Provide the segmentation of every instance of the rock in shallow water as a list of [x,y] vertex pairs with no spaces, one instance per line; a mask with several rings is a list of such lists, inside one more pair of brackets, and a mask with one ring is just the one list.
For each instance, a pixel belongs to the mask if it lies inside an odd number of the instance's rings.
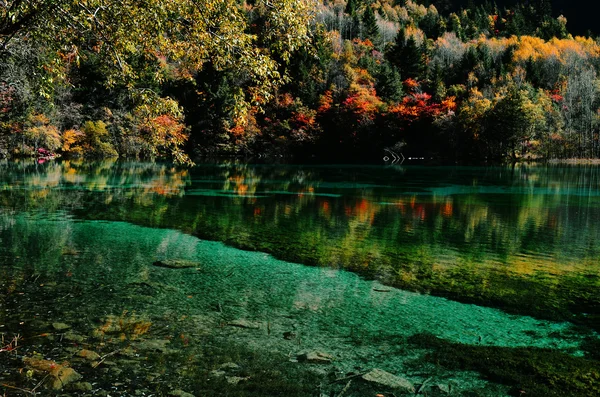
[[100,355],[97,353],[96,352],[85,349],[79,351],[78,356],[91,361],[95,361],[100,359]]
[[261,328],[261,323],[249,321],[249,320],[242,319],[238,319],[238,320],[231,321],[226,324],[229,326],[250,329],[257,329]]
[[67,331],[63,336],[64,339],[71,342],[81,343],[85,341],[85,337],[76,333],[75,333],[71,331]]
[[71,328],[70,325],[63,323],[58,322],[54,322],[52,325],[55,331],[61,331],[66,330]]
[[310,363],[323,364],[327,364],[332,362],[333,358],[330,354],[317,351],[313,351],[304,353],[298,355],[298,361]]
[[233,371],[241,369],[239,368],[241,367],[237,364],[232,362],[226,362],[228,363],[221,364],[219,367],[220,370],[229,371],[227,370]]
[[48,374],[50,378],[48,383],[51,388],[55,390],[61,390],[64,386],[82,379],[81,375],[71,368],[60,365],[53,361],[46,360],[30,357],[26,357],[22,359],[26,365],[33,370]]
[[408,393],[415,393],[415,389],[411,382],[405,378],[397,376],[385,371],[376,368],[362,375],[362,379],[368,382],[381,386],[387,387]]
[[171,391],[169,394],[169,396],[186,397],[194,397],[194,395],[178,389],[178,390]]
[[228,383],[232,385],[236,385],[241,382],[249,379],[249,377],[243,377],[231,376],[227,376],[226,379],[227,383]]
[[219,370],[213,370],[209,372],[209,375],[214,378],[219,378],[225,375],[226,373],[225,371]]
[[168,259],[164,260],[159,260],[154,262],[153,265],[159,267],[169,268],[173,269],[196,268],[200,267],[200,263],[188,260],[178,259]]
[[155,352],[166,353],[170,352],[170,349],[166,348],[170,341],[165,339],[157,339],[155,340],[146,340],[140,341],[134,346],[138,349],[144,351],[151,351]]
[[70,385],[69,384],[68,390],[73,391],[83,392],[92,391],[93,387],[91,383],[87,382],[77,382],[79,383],[74,383]]

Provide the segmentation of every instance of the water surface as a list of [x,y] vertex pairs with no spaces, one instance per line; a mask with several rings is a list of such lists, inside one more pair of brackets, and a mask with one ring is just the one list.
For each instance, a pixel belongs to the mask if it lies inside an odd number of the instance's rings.
[[[585,361],[594,358],[585,344],[596,339],[599,325],[600,177],[597,167],[429,168],[424,167],[280,166],[231,163],[199,166],[188,171],[163,164],[63,162],[42,164],[8,163],[0,164],[0,325],[6,341],[18,334],[22,337],[18,352],[0,352],[9,359],[0,363],[0,381],[16,394],[14,387],[33,389],[43,377],[19,373],[23,358],[37,353],[56,362],[68,361],[92,386],[92,390],[61,390],[72,395],[165,395],[177,388],[198,395],[338,395],[347,383],[334,380],[375,367],[406,378],[433,396],[451,389],[458,395],[505,395],[523,386],[459,368],[433,367],[428,362],[429,348],[411,342],[415,336],[430,335],[448,343],[479,347],[546,349]],[[333,355],[332,363],[319,365],[297,362],[298,354],[315,350]],[[153,266],[160,259],[187,259],[199,264],[189,269],[170,269]],[[96,368],[77,356],[83,346],[108,357]],[[357,381],[343,393],[350,395],[376,395],[379,385],[366,390]],[[220,369],[224,362],[240,366],[228,372]],[[69,330],[56,330],[56,322],[67,324]]]

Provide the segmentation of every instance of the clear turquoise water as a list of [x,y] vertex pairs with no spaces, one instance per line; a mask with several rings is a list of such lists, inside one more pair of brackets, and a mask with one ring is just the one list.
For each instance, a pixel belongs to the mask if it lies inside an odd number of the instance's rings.
[[[58,363],[68,361],[93,387],[91,391],[44,391],[49,394],[90,395],[165,395],[178,388],[196,395],[338,395],[343,385],[331,381],[350,373],[377,367],[407,378],[416,385],[452,385],[455,395],[506,395],[514,384],[498,385],[476,372],[427,366],[421,360],[428,350],[406,345],[411,336],[429,333],[451,343],[478,346],[548,348],[577,358],[587,354],[580,342],[597,336],[600,229],[600,175],[596,167],[443,168],[322,166],[318,167],[218,164],[183,170],[156,163],[45,163],[0,163],[0,331],[7,341],[17,334],[22,337],[17,352],[0,352],[0,380],[8,394],[35,387],[43,375],[23,375],[21,358],[39,354]],[[334,356],[333,363],[312,366],[296,362],[297,355],[314,349]],[[236,375],[249,378],[234,386],[212,371],[230,360],[241,366]],[[108,355],[109,364],[93,368],[76,354],[83,347]],[[184,258],[198,263],[191,269],[170,269],[153,266],[155,260]],[[349,390],[347,395],[375,395],[378,390]],[[275,392],[257,373],[268,370]],[[251,329],[230,326],[241,319],[252,325]],[[55,322],[68,324],[70,331],[54,329]]]

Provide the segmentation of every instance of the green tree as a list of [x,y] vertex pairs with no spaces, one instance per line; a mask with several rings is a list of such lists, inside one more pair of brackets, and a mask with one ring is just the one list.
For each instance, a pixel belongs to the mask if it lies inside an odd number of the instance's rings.
[[[241,75],[248,76],[254,85],[249,98],[240,97],[240,109],[244,109],[244,101],[269,100],[285,76],[275,59],[287,62],[293,53],[309,41],[313,3],[307,0],[281,0],[276,2],[257,0],[254,7],[265,23],[260,42],[249,29],[243,8],[237,0],[123,1],[112,5],[102,0],[29,0],[6,0],[0,11],[0,49],[5,49],[13,41],[22,38],[41,40],[58,53],[68,47],[75,57],[86,48],[102,54],[108,85],[125,83],[134,88],[139,75],[130,62],[140,54],[159,65],[176,67],[189,76],[209,62],[218,69],[236,71]],[[270,51],[264,51],[259,43],[267,43]],[[157,72],[156,79],[162,80],[165,76]],[[52,62],[65,61],[57,56]]]
[[534,135],[536,127],[537,113],[532,111],[531,100],[528,98],[527,91],[519,89],[513,86],[509,88],[508,92],[504,97],[497,101],[493,108],[488,112],[486,124],[488,128],[484,137],[488,146],[488,152],[493,159],[499,159],[507,157],[516,159],[521,151],[521,146],[526,140],[531,139]]
[[395,40],[394,44],[387,50],[385,55],[389,62],[396,66],[400,65],[403,62],[404,50],[406,46],[407,37],[406,36],[406,31],[404,27],[401,27],[398,31]]
[[116,157],[118,154],[109,140],[110,138],[109,134],[107,130],[107,125],[102,121],[87,121],[84,126],[83,131],[84,135],[83,140],[83,145],[84,154],[89,156],[102,158],[105,157]]
[[407,37],[406,32],[404,28],[400,28],[396,38],[395,43],[386,53],[386,57],[390,63],[397,67],[402,78],[417,78],[421,77],[425,69],[424,56],[424,49],[418,45],[413,36]]
[[377,94],[383,99],[389,102],[399,102],[403,96],[403,89],[401,76],[397,68],[388,62],[384,62],[375,73],[376,85],[375,85]]
[[465,39],[465,34],[461,21],[460,17],[455,13],[451,13],[449,17],[449,30],[450,32],[454,32],[458,38],[464,41]]
[[373,8],[369,6],[367,6],[364,12],[362,17],[363,27],[363,37],[369,39],[374,43],[378,41],[380,37],[380,33],[379,29]]
[[344,11],[347,15],[351,16],[355,16],[358,10],[358,0],[348,0]]

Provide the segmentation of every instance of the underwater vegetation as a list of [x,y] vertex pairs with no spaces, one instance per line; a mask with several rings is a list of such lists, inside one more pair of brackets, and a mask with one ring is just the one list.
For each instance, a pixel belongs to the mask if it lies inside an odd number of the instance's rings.
[[[409,337],[408,342],[419,347],[430,349],[430,353],[425,356],[425,360],[448,369],[477,371],[490,381],[501,383],[511,386],[511,396],[596,396],[600,394],[600,363],[597,358],[580,357],[554,350],[529,347],[514,348],[506,347],[468,345],[449,342],[429,334],[420,334]],[[593,343],[597,347],[599,342],[597,338]]]

